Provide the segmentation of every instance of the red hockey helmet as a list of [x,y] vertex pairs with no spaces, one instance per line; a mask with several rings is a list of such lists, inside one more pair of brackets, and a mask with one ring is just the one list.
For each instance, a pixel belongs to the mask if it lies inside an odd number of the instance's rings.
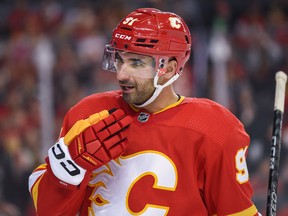
[[[177,73],[181,73],[185,64],[190,57],[191,47],[191,35],[189,30],[182,18],[175,14],[170,12],[163,12],[157,9],[151,8],[141,8],[132,12],[122,20],[114,30],[112,38],[109,45],[106,46],[106,51],[118,50],[152,56],[156,58],[156,65],[158,64],[160,68],[163,67],[163,60],[161,57],[175,58],[178,63]],[[103,67],[108,70],[112,70],[113,65],[106,62],[103,62]]]

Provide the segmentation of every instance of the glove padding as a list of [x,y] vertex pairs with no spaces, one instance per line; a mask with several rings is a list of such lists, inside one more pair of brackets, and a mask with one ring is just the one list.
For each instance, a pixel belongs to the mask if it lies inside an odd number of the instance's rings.
[[78,120],[72,127],[65,136],[60,138],[48,151],[48,159],[52,172],[60,181],[61,185],[67,185],[66,183],[73,185],[79,185],[88,171],[88,173],[97,168],[120,156],[125,151],[127,143],[127,130],[133,119],[129,116],[125,116],[123,110],[119,109],[114,109],[109,111],[105,110],[90,116],[86,119]]
[[106,110],[99,113],[95,114],[84,120],[80,120],[80,123],[77,122],[71,129],[64,138],[64,142],[68,147],[71,157],[79,166],[86,170],[90,171],[95,169],[109,162],[109,161],[118,157],[125,151],[127,144],[127,129],[132,122],[132,118],[130,116],[126,116],[123,110],[119,109],[114,109],[107,112]]

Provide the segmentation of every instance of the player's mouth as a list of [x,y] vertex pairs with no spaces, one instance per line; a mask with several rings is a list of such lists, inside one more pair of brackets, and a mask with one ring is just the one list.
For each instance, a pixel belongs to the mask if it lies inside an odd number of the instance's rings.
[[134,86],[130,85],[120,85],[121,89],[122,89],[123,93],[130,93],[135,89]]

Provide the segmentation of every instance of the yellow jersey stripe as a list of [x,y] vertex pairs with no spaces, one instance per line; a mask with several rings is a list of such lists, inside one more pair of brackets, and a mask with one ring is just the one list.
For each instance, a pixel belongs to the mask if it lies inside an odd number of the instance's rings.
[[[253,216],[257,214],[257,212],[258,212],[256,207],[254,206],[256,205],[252,205],[252,206],[248,208],[243,211],[237,213],[226,215],[229,216]],[[215,216],[217,216],[217,214],[212,215]]]
[[29,180],[28,185],[30,193],[31,193],[31,190],[33,186],[37,180],[41,175],[43,175],[44,172],[46,172],[46,166],[48,165],[44,164],[41,164],[43,165],[38,166],[29,177]]
[[180,104],[181,102],[182,104],[182,101],[186,98],[184,96],[180,96],[180,99],[176,102],[172,104],[161,110],[154,113],[155,114],[159,113],[171,108],[176,106]]
[[[154,113],[152,114],[156,114],[164,111],[171,108],[176,106],[180,104],[185,98],[184,96],[180,96],[180,99],[176,102],[166,107],[161,110]],[[128,105],[134,110],[134,111],[139,112],[140,109],[136,107],[131,104]]]
[[34,204],[36,210],[37,212],[37,206],[38,196],[38,192],[39,184],[43,176],[44,172],[42,174],[37,180],[32,189],[32,193],[31,193]]

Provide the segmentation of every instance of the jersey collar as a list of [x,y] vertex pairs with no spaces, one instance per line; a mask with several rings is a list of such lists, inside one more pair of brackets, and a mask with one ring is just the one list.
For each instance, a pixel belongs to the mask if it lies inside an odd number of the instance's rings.
[[[184,96],[180,96],[179,100],[176,102],[172,104],[171,104],[164,108],[152,114],[157,114],[169,109],[178,105],[182,103],[185,98]],[[139,112],[140,110],[141,109],[134,106],[131,104],[128,105],[136,112]]]

